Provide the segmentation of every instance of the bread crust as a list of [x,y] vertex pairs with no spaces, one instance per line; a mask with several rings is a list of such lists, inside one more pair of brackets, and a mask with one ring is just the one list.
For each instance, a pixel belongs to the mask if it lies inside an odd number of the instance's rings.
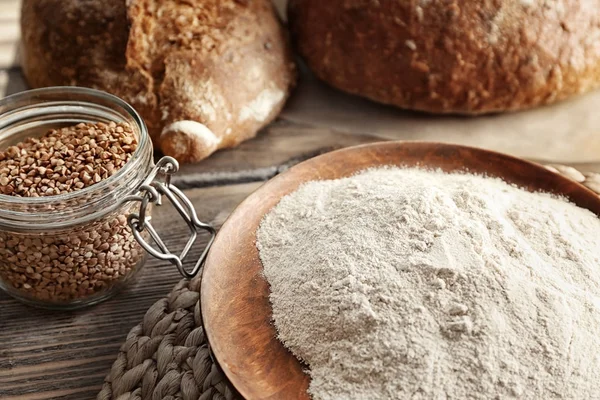
[[[269,0],[129,0],[40,0],[24,0],[22,8],[23,68],[26,79],[32,87],[71,85],[91,87],[106,91],[123,98],[135,107],[145,120],[156,147],[183,162],[195,162],[205,158],[218,149],[234,146],[251,137],[275,118],[283,106],[296,79],[296,72],[287,38]],[[264,93],[277,93],[262,102],[261,112],[248,114],[248,108],[266,98]]]
[[289,0],[288,17],[295,45],[309,66],[319,78],[344,91],[398,107],[437,113],[475,114],[524,109],[554,102],[598,88],[600,80],[600,0],[561,0],[552,2],[537,0],[462,0],[440,1],[423,0],[407,1],[385,0]]

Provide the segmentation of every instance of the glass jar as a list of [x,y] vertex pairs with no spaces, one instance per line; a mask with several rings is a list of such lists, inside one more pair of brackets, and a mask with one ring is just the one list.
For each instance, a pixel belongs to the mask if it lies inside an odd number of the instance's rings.
[[[0,194],[0,287],[12,296],[28,304],[48,308],[73,309],[97,303],[106,299],[131,282],[144,264],[146,252],[174,264],[186,278],[191,278],[198,272],[215,235],[214,229],[198,220],[189,200],[170,183],[170,175],[177,171],[178,165],[174,159],[165,157],[154,166],[152,144],[143,121],[133,108],[117,97],[91,89],[72,87],[59,87],[27,91],[0,100],[0,151],[31,137],[39,137],[53,129],[84,123],[127,123],[132,126],[139,145],[128,162],[114,175],[82,190],[46,197],[19,197]],[[163,197],[171,201],[190,228],[191,237],[181,256],[171,254],[159,237],[151,223],[151,204],[160,204]],[[190,273],[184,270],[182,261],[189,251],[199,229],[207,230],[212,237],[201,258]],[[156,246],[149,244],[150,237]]]

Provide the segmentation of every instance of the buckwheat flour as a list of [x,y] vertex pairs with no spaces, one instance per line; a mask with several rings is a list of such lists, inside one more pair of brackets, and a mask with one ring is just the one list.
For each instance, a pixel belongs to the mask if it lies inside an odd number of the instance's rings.
[[500,180],[468,175],[393,168],[370,170],[349,178],[308,183],[286,197],[265,217],[258,231],[257,245],[270,287],[274,322],[283,344],[310,366],[311,382],[309,392],[314,399],[600,399],[600,220],[590,212],[551,195],[525,192]]

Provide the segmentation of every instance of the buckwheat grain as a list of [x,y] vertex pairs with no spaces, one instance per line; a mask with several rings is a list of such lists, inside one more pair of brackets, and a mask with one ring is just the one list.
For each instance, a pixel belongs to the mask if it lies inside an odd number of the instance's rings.
[[[9,289],[37,300],[60,303],[95,295],[129,278],[143,259],[144,253],[134,237],[127,223],[127,217],[133,206],[126,206],[89,224],[70,229],[45,233],[30,233],[14,232],[0,229],[0,278]],[[41,138],[31,138],[0,152],[0,194],[20,197],[35,197],[54,196],[81,190],[101,182],[115,174],[130,160],[138,145],[137,138],[129,124],[117,123],[83,123],[50,131]]]

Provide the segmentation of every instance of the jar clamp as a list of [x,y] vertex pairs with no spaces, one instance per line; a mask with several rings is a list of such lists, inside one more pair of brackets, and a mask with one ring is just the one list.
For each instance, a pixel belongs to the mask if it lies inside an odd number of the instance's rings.
[[[179,170],[179,164],[173,157],[163,157],[157,163],[142,186],[138,195],[129,196],[124,199],[122,203],[133,202],[140,202],[139,212],[130,214],[128,218],[128,223],[138,243],[151,255],[160,260],[168,261],[177,267],[178,271],[187,279],[194,278],[200,270],[205,260],[216,235],[216,230],[210,225],[200,221],[192,203],[183,192],[171,183],[171,176]],[[170,252],[156,231],[147,212],[148,208],[152,203],[161,206],[163,197],[167,198],[174,207],[190,229],[191,235],[180,255],[178,256]],[[183,262],[196,240],[199,229],[210,233],[210,238],[203,252],[190,273],[184,269]],[[148,232],[154,243],[159,247],[158,251],[140,234],[145,230]],[[156,180],[162,176],[164,181]]]

